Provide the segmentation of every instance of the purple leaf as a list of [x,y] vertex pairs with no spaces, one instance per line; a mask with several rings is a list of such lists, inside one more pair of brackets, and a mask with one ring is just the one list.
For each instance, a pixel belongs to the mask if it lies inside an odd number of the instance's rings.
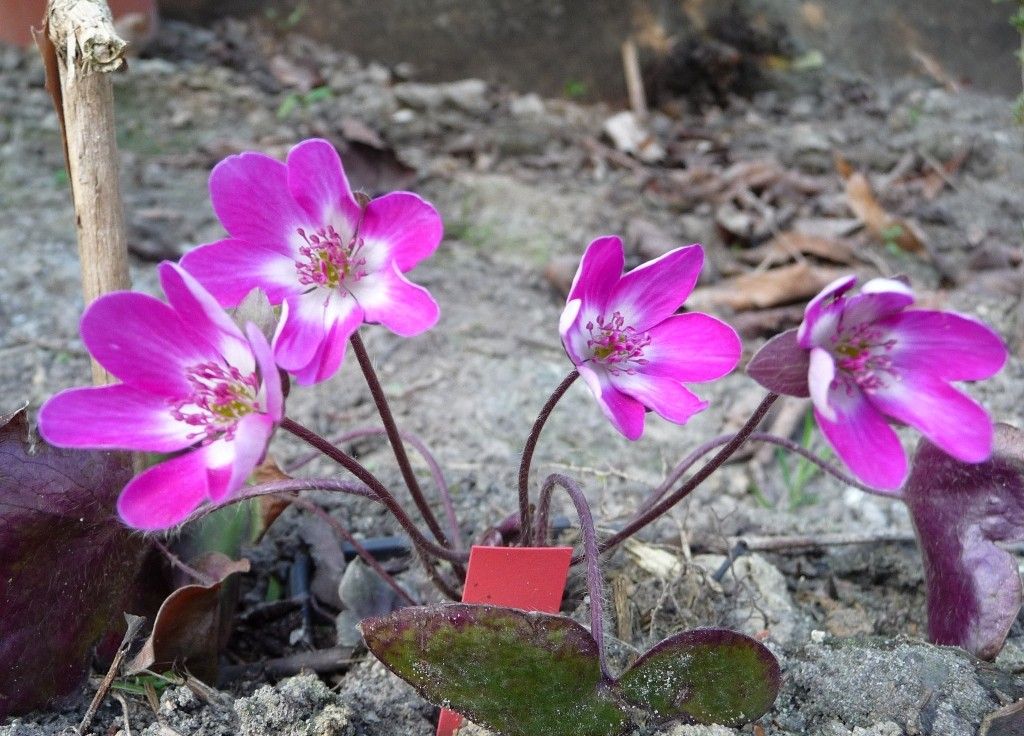
[[775,393],[806,398],[810,396],[808,385],[809,352],[798,345],[796,328],[779,334],[772,338],[759,349],[751,359],[746,368],[747,374],[765,388]]
[[85,679],[95,643],[110,629],[122,625],[125,595],[140,565],[146,546],[141,536],[134,535],[118,521],[115,507],[117,495],[133,475],[129,455],[58,449],[47,445],[29,431],[25,409],[0,418],[0,660],[4,674],[0,678],[0,718],[44,706],[73,693]]
[[994,453],[990,460],[975,465],[957,461],[926,440],[920,442],[904,495],[913,518],[925,563],[929,636],[935,643],[961,646],[982,659],[993,659],[999,651],[1022,604],[1022,585],[1015,557],[998,544],[1024,542],[1024,432],[1001,423],[995,427]]

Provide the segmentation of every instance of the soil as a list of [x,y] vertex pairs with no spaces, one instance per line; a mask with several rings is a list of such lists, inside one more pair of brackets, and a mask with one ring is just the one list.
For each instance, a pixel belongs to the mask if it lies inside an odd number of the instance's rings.
[[[420,84],[387,67],[254,23],[226,19],[207,29],[168,21],[160,40],[115,83],[135,288],[157,293],[153,263],[222,237],[204,186],[212,164],[238,150],[262,150],[278,156],[307,136],[325,136],[341,148],[352,180],[372,192],[409,187],[433,201],[446,221],[446,238],[435,256],[411,274],[443,305],[438,328],[409,341],[372,327],[363,333],[402,427],[424,437],[446,470],[465,536],[472,539],[513,510],[518,452],[539,407],[569,369],[556,332],[564,284],[587,242],[601,233],[626,233],[631,266],[657,253],[660,243],[704,242],[709,265],[693,300],[741,326],[749,356],[766,334],[799,321],[800,295],[762,309],[731,309],[721,298],[751,266],[744,258],[773,235],[757,230],[770,218],[778,226],[852,218],[840,173],[846,167],[866,174],[889,212],[918,224],[926,250],[915,254],[862,234],[849,236],[857,255],[834,268],[911,276],[923,303],[976,314],[1000,330],[1014,355],[999,377],[968,388],[1000,420],[1024,427],[1024,324],[1022,248],[1024,149],[1007,100],[910,80],[871,84],[824,69],[776,76],[773,88],[746,99],[719,88],[720,101],[678,98],[653,115],[646,130],[662,152],[648,163],[617,149],[602,131],[613,110],[503,89],[475,80],[444,84]],[[762,719],[763,733],[780,735],[975,734],[985,716],[1024,694],[1024,631],[1017,625],[996,665],[979,664],[958,650],[926,645],[923,578],[906,509],[814,474],[806,484],[783,481],[782,459],[759,452],[717,474],[671,514],[609,560],[610,621],[622,658],[681,628],[722,623],[762,637],[778,654],[787,677],[777,706]],[[81,311],[73,223],[56,123],[35,54],[0,48],[0,244],[6,265],[0,273],[0,384],[11,407],[27,400],[35,408],[54,391],[89,380],[88,360],[76,330]],[[269,681],[259,674],[211,688],[168,688],[155,712],[142,697],[108,698],[88,733],[145,734],[429,734],[436,710],[360,652],[347,672]],[[707,437],[737,428],[760,400],[762,391],[740,372],[698,390],[712,405],[683,429],[650,415],[643,441],[628,444],[610,427],[583,386],[573,386],[545,428],[534,473],[569,472],[582,480],[602,529],[614,528],[681,457]],[[288,413],[328,436],[373,423],[374,409],[351,359],[331,382],[290,394]],[[313,546],[301,531],[301,515],[289,510],[253,551],[239,614],[255,608],[296,557]],[[862,534],[869,544],[813,545],[742,557],[719,583],[711,579],[735,536]],[[253,662],[302,650],[289,639],[299,624],[290,612],[264,628],[240,627],[226,654],[227,662]],[[78,723],[92,687],[65,708],[29,714],[0,727],[0,736],[54,734]],[[394,534],[397,526],[365,503],[316,498],[360,537]],[[779,192],[755,207],[725,203],[718,182],[740,182],[759,194],[764,190],[736,171],[755,164],[771,168]],[[385,446],[364,442],[353,450],[390,485],[401,483]],[[284,464],[303,454],[290,437],[277,437],[272,452]],[[584,620],[582,584],[573,579],[565,610]],[[315,644],[333,646],[334,625],[328,616],[316,627]],[[428,589],[413,564],[398,560],[410,589]],[[798,437],[804,412],[770,418]],[[751,733],[686,727],[665,734]],[[750,227],[742,232],[732,211],[739,208]],[[932,193],[936,161],[944,179]]]

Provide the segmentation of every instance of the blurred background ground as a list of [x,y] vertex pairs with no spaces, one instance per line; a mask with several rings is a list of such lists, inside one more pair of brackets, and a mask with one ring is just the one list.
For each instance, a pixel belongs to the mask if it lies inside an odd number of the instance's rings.
[[[250,8],[248,17],[213,18],[177,3],[192,23],[164,17],[157,28],[142,28],[130,72],[115,81],[134,286],[156,293],[153,264],[221,236],[204,187],[210,168],[227,154],[255,149],[281,156],[298,140],[321,135],[339,146],[352,181],[372,193],[412,188],[439,207],[447,235],[436,256],[411,274],[437,297],[444,315],[436,330],[408,341],[371,327],[363,332],[403,426],[426,438],[448,472],[467,539],[511,511],[518,452],[538,408],[570,367],[558,342],[557,322],[568,283],[585,245],[598,234],[622,233],[631,266],[683,243],[704,243],[706,272],[687,306],[715,313],[738,326],[749,354],[770,334],[799,323],[804,301],[839,273],[910,275],[923,305],[974,313],[1000,330],[1014,355],[1000,376],[970,389],[999,420],[1024,425],[1024,264],[1024,150],[1010,99],[1019,76],[1004,7],[966,1],[908,6],[832,3],[586,3],[524,3],[518,26],[505,4],[413,3],[324,6],[315,2]],[[923,582],[905,509],[809,473],[795,462],[757,449],[728,467],[646,535],[645,543],[610,560],[615,634],[628,653],[684,626],[727,624],[767,636],[791,674],[777,709],[763,719],[767,734],[974,733],[982,715],[1019,696],[1024,639],[1016,628],[994,676],[954,655],[897,639],[924,636]],[[0,384],[12,406],[88,380],[88,360],[76,333],[80,304],[73,224],[56,125],[35,53],[0,49],[0,305]],[[558,470],[579,476],[605,528],[623,523],[645,491],[704,437],[737,428],[761,399],[761,390],[739,373],[698,390],[713,406],[682,429],[650,415],[644,440],[630,445],[610,429],[583,386],[573,387],[548,424],[535,464],[538,476]],[[355,713],[336,733],[389,734],[400,709],[404,733],[428,733],[431,709],[364,663],[356,675],[330,675]],[[158,720],[142,701],[132,701],[133,726],[148,733],[247,733],[254,689],[268,679],[257,674],[225,686],[241,699],[227,710],[172,690]],[[354,365],[348,364],[331,382],[290,396],[289,413],[328,435],[373,422],[373,410]],[[300,515],[288,513],[256,551],[241,613],[258,605],[296,556],[311,549]],[[862,697],[867,686],[852,673],[827,666],[852,636],[852,660],[878,661],[883,692],[919,687],[892,679],[909,661],[943,684],[918,712]],[[745,558],[721,584],[709,580],[731,538],[800,535],[820,540],[837,533],[893,542],[840,546],[807,545]],[[239,628],[227,660],[236,665],[295,653],[288,617],[271,626]],[[644,117],[625,103],[620,43],[634,37],[651,112]],[[393,524],[366,505],[323,498],[322,503],[364,537],[393,533]],[[77,715],[47,712],[0,728],[4,735],[57,732]],[[768,419],[777,432],[802,440],[807,407],[793,401]],[[399,483],[385,447],[370,443],[352,448],[382,478]],[[123,716],[114,702],[93,731],[116,733]],[[300,683],[276,698],[329,702]],[[284,462],[302,449],[281,437],[273,451]],[[583,598],[574,582],[565,605],[574,611]],[[680,562],[668,574],[652,548]],[[316,643],[331,645],[334,627],[325,625]],[[452,39],[476,50],[457,56]]]

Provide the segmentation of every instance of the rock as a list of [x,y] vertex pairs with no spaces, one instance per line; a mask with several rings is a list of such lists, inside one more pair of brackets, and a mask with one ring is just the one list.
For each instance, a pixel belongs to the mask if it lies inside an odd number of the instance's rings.
[[675,725],[656,732],[654,736],[732,736],[738,732],[734,729],[718,725]]
[[264,736],[269,733],[278,736],[354,736],[356,732],[353,722],[351,709],[341,703],[332,691],[314,675],[301,675],[281,681],[272,687],[268,686],[261,687],[251,696],[237,700],[234,704],[234,710],[238,720],[238,736]]
[[347,566],[336,590],[336,595],[344,609],[336,619],[336,641],[339,646],[357,647],[363,638],[357,627],[359,621],[365,618],[384,615],[404,605],[395,590],[390,586],[373,570],[360,559],[356,558]]
[[633,113],[628,111],[623,111],[605,120],[603,127],[603,131],[619,151],[632,155],[647,163],[656,163],[664,159],[666,155],[666,151],[657,139],[653,136]]
[[[914,733],[926,736],[974,736],[978,723],[1003,701],[1015,700],[1024,694],[1024,679],[1000,672],[956,648],[935,646],[911,640],[882,641],[871,638],[844,640],[825,638],[819,643],[810,643],[788,657],[784,687],[773,716],[777,724],[791,731],[844,736],[893,733],[890,723],[899,726],[895,733]],[[855,731],[836,730],[836,725]]]
[[202,733],[218,736],[235,732],[233,713],[230,709],[212,707],[198,698],[190,688],[184,686],[166,689],[161,695],[158,716],[160,722],[152,724],[142,731],[143,736],[166,736],[167,732],[165,727],[169,727],[182,734]]
[[486,95],[488,87],[484,81],[479,79],[467,79],[443,85],[445,101],[454,107],[470,114],[478,114],[486,112],[491,108],[491,104]]
[[524,120],[537,120],[542,118],[546,111],[543,101],[540,96],[535,93],[530,93],[521,96],[517,96],[512,99],[509,105],[509,110],[513,117]]
[[353,709],[357,736],[380,736],[413,735],[433,733],[436,722],[436,709],[424,700],[406,683],[388,670],[377,660],[371,657],[353,668],[344,678],[338,692],[338,697]]
[[437,111],[445,107],[452,108],[471,114],[480,114],[489,110],[491,105],[487,97],[487,84],[480,79],[468,79],[460,81],[436,85],[417,83],[402,83],[394,86],[395,98],[402,104],[415,109],[429,111]]
[[812,173],[829,173],[834,170],[834,166],[832,154],[832,145],[826,136],[817,126],[801,123],[791,127],[789,131],[789,148],[791,152],[792,164],[804,171]]

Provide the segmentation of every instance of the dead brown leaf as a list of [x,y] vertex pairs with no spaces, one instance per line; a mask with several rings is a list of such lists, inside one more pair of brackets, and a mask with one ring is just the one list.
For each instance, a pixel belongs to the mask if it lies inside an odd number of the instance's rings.
[[770,267],[809,255],[839,264],[852,264],[856,259],[854,244],[846,240],[815,235],[797,231],[789,231],[778,235],[765,244],[742,252],[738,257],[750,264],[763,264]]
[[745,274],[722,281],[716,286],[697,289],[688,300],[687,306],[699,310],[706,310],[725,306],[737,311],[774,307],[810,298],[835,279],[849,273],[849,269],[842,269],[811,266],[807,261],[762,272]]
[[770,337],[800,324],[804,315],[804,304],[796,304],[785,306],[749,311],[738,314],[730,320],[731,324],[743,338],[750,339],[761,337]]
[[245,559],[235,561],[219,553],[210,553],[194,565],[217,582],[211,585],[186,585],[173,592],[162,604],[154,622],[153,630],[140,651],[126,667],[126,674],[136,674],[147,669],[167,670],[176,667],[184,667],[197,677],[207,682],[216,682],[218,653],[226,640],[227,631],[223,624],[221,589],[226,579],[234,573],[249,571],[250,563]]
[[[252,533],[252,542],[258,542],[266,531],[291,503],[278,495],[264,495],[257,498],[259,506],[259,518],[253,522],[259,525]],[[253,484],[260,484],[292,479],[279,465],[274,457],[268,453],[265,459],[254,471],[252,478]]]
[[863,223],[872,236],[881,242],[893,242],[906,252],[919,253],[926,252],[924,238],[917,227],[908,221],[889,214],[877,199],[866,176],[858,171],[846,180],[846,197],[850,208]]

